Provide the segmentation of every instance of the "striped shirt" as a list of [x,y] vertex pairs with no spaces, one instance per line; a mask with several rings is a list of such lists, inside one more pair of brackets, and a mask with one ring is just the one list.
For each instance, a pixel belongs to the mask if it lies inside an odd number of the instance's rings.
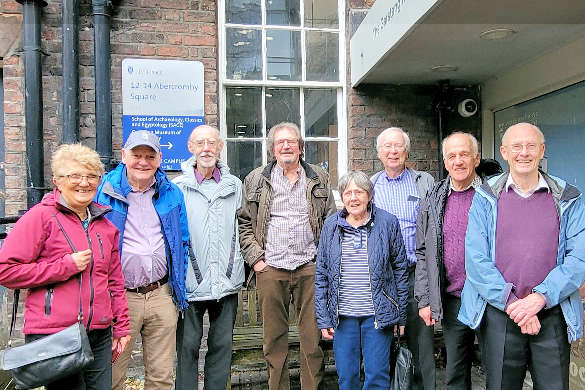
[[381,173],[374,184],[374,202],[376,206],[396,216],[399,222],[400,227],[404,242],[409,265],[416,264],[416,221],[419,209],[420,198],[414,178],[409,170],[405,169],[399,176],[393,179],[388,177],[386,172]]
[[367,233],[366,226],[369,221],[357,229],[349,225],[349,224],[342,226],[342,249],[339,294],[339,315],[357,317],[374,315],[374,310],[369,270],[367,246]]
[[314,259],[317,252],[309,219],[306,191],[306,174],[300,163],[297,171],[299,179],[291,186],[289,181],[284,175],[284,170],[276,163],[271,171],[271,183],[273,190],[273,196],[267,230],[265,249],[265,262],[272,267],[289,270],[293,270]]

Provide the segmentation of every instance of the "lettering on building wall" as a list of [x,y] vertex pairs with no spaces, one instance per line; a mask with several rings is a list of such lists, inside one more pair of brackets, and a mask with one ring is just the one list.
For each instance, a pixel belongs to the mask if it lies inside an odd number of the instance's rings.
[[403,8],[403,7],[407,0],[397,0],[387,11],[384,15],[382,15],[377,23],[375,23],[372,29],[373,38],[379,37],[382,33],[384,29],[390,25],[395,16],[399,14]]

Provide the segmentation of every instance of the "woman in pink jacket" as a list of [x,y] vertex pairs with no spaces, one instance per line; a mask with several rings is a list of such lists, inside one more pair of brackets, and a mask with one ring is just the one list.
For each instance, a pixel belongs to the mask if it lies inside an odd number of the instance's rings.
[[13,289],[28,289],[25,302],[24,327],[25,341],[29,342],[59,331],[77,322],[79,303],[79,287],[77,275],[82,274],[82,298],[83,322],[87,330],[94,357],[93,363],[80,373],[46,385],[46,389],[110,389],[112,351],[119,352],[125,348],[130,338],[130,326],[118,248],[119,240],[118,231],[104,216],[110,209],[93,202],[104,168],[96,152],[80,144],[60,145],[53,155],[51,165],[55,190],[21,217],[10,232],[0,249],[0,284]]

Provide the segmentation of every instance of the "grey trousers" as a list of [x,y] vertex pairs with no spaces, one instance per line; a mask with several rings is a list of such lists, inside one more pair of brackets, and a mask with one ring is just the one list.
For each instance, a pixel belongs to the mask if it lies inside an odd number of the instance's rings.
[[534,390],[569,390],[569,373],[570,347],[568,340],[566,326],[561,309],[557,306],[550,309],[543,309],[538,315],[541,326],[540,332],[536,335],[528,335],[522,334],[520,328],[510,319],[506,313],[495,308],[488,304],[481,323],[479,332],[482,354],[482,361],[486,374],[486,390],[522,390],[527,368],[531,373]]
[[199,354],[203,330],[203,317],[206,309],[209,313],[210,325],[207,342],[208,351],[205,357],[204,374],[204,389],[225,389],[231,372],[232,344],[232,338],[238,303],[238,294],[232,294],[222,298],[218,301],[201,301],[189,302],[189,306],[184,315],[184,319],[181,315],[177,324],[176,344],[177,348],[177,372],[175,390],[192,390],[197,388],[199,363]]

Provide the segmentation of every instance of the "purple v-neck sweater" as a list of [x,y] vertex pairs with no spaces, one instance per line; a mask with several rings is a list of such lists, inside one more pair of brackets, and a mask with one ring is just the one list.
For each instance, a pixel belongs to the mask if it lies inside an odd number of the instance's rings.
[[498,209],[495,250],[495,262],[496,266],[506,281],[514,285],[514,293],[508,301],[510,304],[516,297],[521,299],[529,295],[534,287],[541,283],[556,265],[557,259],[559,228],[559,215],[551,193],[544,191],[537,191],[527,198],[523,198],[511,189],[509,191],[503,190],[498,201]]
[[468,223],[468,215],[475,191],[472,187],[464,191],[452,191],[448,196],[444,212],[443,227],[443,255],[447,281],[447,286],[445,291],[460,298],[466,276],[465,269],[465,236]]

